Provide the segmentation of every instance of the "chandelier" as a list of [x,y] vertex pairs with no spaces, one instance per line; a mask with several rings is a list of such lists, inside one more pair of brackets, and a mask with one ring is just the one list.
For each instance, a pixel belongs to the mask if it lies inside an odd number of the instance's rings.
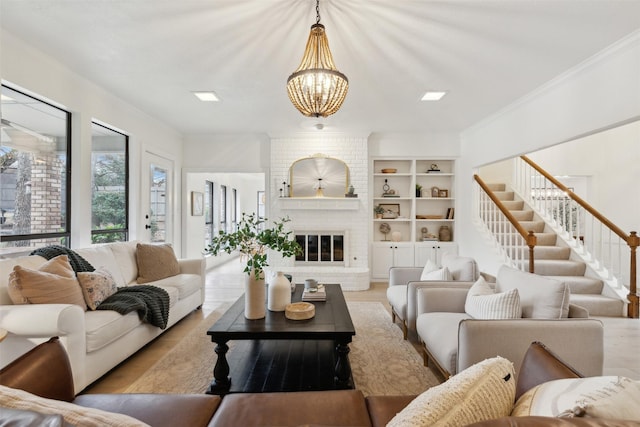
[[319,0],[316,0],[316,23],[312,25],[303,58],[298,68],[289,77],[287,81],[287,89],[289,97],[294,106],[304,115],[310,117],[326,117],[338,111],[345,99],[348,89],[348,78],[336,69],[329,47],[324,25],[320,24]]

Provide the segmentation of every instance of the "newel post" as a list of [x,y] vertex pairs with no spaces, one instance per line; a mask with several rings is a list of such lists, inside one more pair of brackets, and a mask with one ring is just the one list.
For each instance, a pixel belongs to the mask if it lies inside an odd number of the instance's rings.
[[529,272],[531,273],[535,273],[534,260],[534,249],[537,243],[537,238],[534,233],[531,229],[528,233],[527,240],[527,244],[529,248]]
[[629,303],[628,306],[628,318],[639,318],[640,311],[639,306],[639,302],[640,298],[637,292],[637,269],[636,250],[640,243],[640,238],[635,231],[632,231],[629,236],[627,242],[630,248],[630,278],[628,299]]

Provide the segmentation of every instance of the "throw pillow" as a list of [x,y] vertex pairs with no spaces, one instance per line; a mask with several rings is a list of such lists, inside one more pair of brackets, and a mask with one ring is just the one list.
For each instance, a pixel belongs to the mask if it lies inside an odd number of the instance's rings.
[[515,319],[521,317],[521,310],[519,294],[517,288],[503,293],[496,293],[485,280],[481,276],[468,291],[465,306],[465,312],[474,318],[479,319]]
[[115,427],[144,427],[148,425],[132,417],[126,415],[85,407],[62,401],[43,398],[19,389],[15,389],[0,385],[0,407],[33,411],[43,414],[58,414],[62,415],[66,422],[76,426],[91,427],[106,427],[110,426]]
[[421,277],[421,281],[451,281],[451,276],[448,268],[444,267],[445,268],[438,269],[430,272],[426,274]]
[[428,259],[425,265],[421,274],[420,280],[429,280],[425,278],[428,274],[434,271],[438,270],[438,266],[430,259]]
[[570,294],[569,287],[563,282],[546,277],[521,271],[504,265],[499,270],[497,275],[496,292],[504,292],[513,289],[518,289],[522,311],[522,318],[552,319],[567,318],[569,311],[569,306]]
[[136,257],[138,272],[137,283],[146,283],[174,276],[180,273],[180,268],[172,247],[167,244],[163,244],[159,245],[138,243],[136,249]]
[[28,269],[18,265],[14,266],[12,273],[10,273],[8,291],[13,304],[77,304],[86,310],[86,305],[78,281],[66,255],[61,255],[45,263],[37,270]]
[[117,291],[117,286],[114,279],[109,272],[109,271],[102,267],[93,272],[79,272],[77,276],[86,303],[90,310],[95,310],[100,303]]
[[585,415],[590,417],[640,421],[640,381],[635,381],[625,377],[613,376],[594,377],[563,379],[551,381],[539,385],[528,391],[518,399],[511,415],[516,416],[581,416]]
[[417,397],[391,420],[387,427],[429,426],[433,425],[444,426],[460,426],[510,415],[515,395],[515,374],[513,364],[505,358],[495,357],[478,363],[458,373],[444,383],[429,389]]

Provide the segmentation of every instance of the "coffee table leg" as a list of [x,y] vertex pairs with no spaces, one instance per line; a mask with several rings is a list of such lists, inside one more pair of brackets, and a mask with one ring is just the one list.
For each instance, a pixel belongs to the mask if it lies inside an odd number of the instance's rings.
[[337,343],[336,347],[337,359],[335,370],[335,383],[338,388],[346,389],[353,388],[353,385],[351,379],[351,369],[348,357],[350,350],[348,343]]
[[224,394],[229,391],[231,384],[231,379],[229,376],[230,369],[226,358],[226,354],[229,348],[225,341],[216,343],[215,352],[218,356],[213,372],[214,378],[206,392],[208,394]]

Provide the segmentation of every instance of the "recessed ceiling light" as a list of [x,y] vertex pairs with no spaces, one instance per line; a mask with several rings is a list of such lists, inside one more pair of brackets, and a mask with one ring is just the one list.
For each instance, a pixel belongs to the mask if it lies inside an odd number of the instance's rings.
[[427,91],[420,100],[425,101],[437,101],[441,99],[445,96],[447,92],[445,91]]
[[195,92],[191,92],[202,101],[209,102],[215,102],[220,101],[219,97],[212,91],[193,91]]

